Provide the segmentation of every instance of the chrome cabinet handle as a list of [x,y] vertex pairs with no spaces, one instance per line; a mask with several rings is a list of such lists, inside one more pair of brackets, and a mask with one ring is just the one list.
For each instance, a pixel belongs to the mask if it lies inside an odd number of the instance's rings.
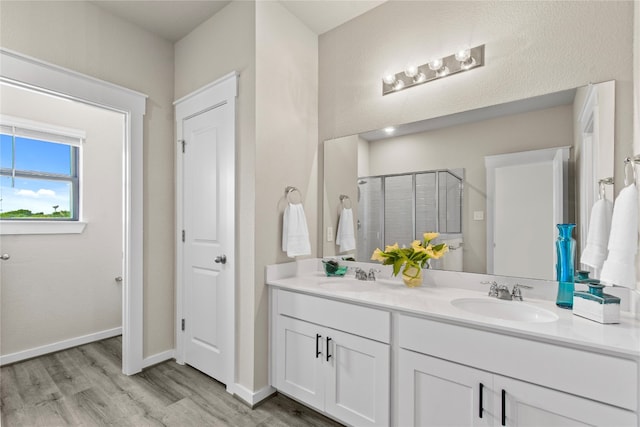
[[117,276],[116,278],[115,276],[115,281],[119,283],[122,282],[123,282],[123,277],[121,276]]
[[226,264],[227,260],[226,255],[223,254],[216,257],[214,261],[216,263]]
[[1,260],[8,260],[10,259],[10,255],[6,253],[4,255],[3,253],[0,257]]

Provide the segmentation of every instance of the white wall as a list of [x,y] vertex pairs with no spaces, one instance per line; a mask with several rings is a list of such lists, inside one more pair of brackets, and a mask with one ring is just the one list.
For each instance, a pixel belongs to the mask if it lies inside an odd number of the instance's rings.
[[144,356],[149,356],[174,348],[174,259],[173,122],[173,48],[172,44],[104,11],[90,2],[78,1],[1,1],[0,6],[0,46],[67,68],[138,91],[149,95],[144,122],[144,283]]
[[256,159],[255,136],[256,132],[255,123],[256,108],[255,103],[255,4],[251,2],[231,2],[231,3],[175,44],[175,98],[176,100],[234,70],[240,72],[237,108],[236,159],[236,234],[236,296],[237,300],[236,315],[236,352],[237,382],[251,389],[254,381],[254,291],[255,237],[255,167]]
[[[548,2],[395,1],[386,3],[359,17],[320,36],[319,131],[321,141],[401,123],[405,123],[544,94],[606,80],[616,79],[616,165],[620,163],[631,147],[632,81],[632,2]],[[486,44],[485,66],[472,71],[385,96],[381,96],[381,76],[387,71],[396,72],[402,70],[408,61],[427,62],[431,57],[452,54],[462,45],[476,46]]]
[[236,248],[238,316],[237,321],[237,382],[254,392],[268,385],[268,368],[267,297],[264,283],[264,269],[266,265],[289,260],[281,251],[281,226],[285,186],[293,185],[300,189],[310,228],[312,247],[316,247],[317,196],[317,37],[277,2],[233,2],[176,44],[175,97],[180,97],[233,70],[240,71],[236,173],[237,183],[236,230],[238,234]]
[[284,188],[291,184],[300,190],[309,228],[312,252],[316,254],[317,240],[316,234],[318,218],[318,143],[318,51],[317,36],[279,3],[270,1],[256,3],[256,183],[255,191],[256,209],[255,233],[256,237],[255,280],[255,305],[254,309],[255,339],[254,356],[255,360],[254,391],[268,385],[268,305],[264,274],[266,265],[291,261],[281,250],[282,216],[285,207]]
[[37,93],[3,85],[0,89],[0,113],[44,123],[86,131],[86,139],[81,148],[82,168],[80,195],[82,206],[82,220],[88,223],[82,234],[48,235],[5,235],[1,237],[3,251],[11,255],[11,262],[3,262],[0,305],[1,320],[0,345],[2,356],[120,327],[122,318],[122,285],[113,279],[122,274],[122,208],[123,192],[122,167],[124,116],[118,113]]

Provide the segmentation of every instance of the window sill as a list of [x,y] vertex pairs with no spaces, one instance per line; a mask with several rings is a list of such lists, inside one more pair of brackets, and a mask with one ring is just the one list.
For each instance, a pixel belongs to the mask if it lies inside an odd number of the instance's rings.
[[83,232],[87,224],[86,222],[70,221],[18,221],[4,220],[0,222],[0,235],[31,235],[54,234],[79,234]]

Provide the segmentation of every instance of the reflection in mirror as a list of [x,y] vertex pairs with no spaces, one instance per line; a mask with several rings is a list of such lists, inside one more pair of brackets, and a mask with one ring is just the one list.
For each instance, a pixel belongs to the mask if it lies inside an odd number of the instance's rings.
[[[583,193],[598,190],[597,179],[613,174],[613,81],[607,84],[594,85],[398,126],[394,130],[382,129],[326,141],[324,145],[324,161],[323,256],[357,256],[358,260],[367,261],[375,248],[396,242],[407,245],[424,231],[433,231],[451,212],[431,209],[432,214],[422,210],[421,203],[427,203],[424,193],[429,191],[421,181],[432,175],[420,175],[426,171],[438,171],[462,178],[460,205],[459,233],[441,227],[442,238],[447,239],[454,250],[437,262],[433,262],[431,267],[477,273],[487,273],[487,175],[484,157],[570,146],[565,217],[567,221],[588,224],[589,206],[579,209],[579,205],[588,199]],[[358,243],[355,251],[340,252],[334,241],[341,208],[339,194],[348,195],[353,201],[353,213]],[[596,91],[595,110],[592,125],[580,125],[589,94],[600,85],[607,86]],[[536,252],[554,252],[553,247],[539,247],[534,240],[531,246],[520,248],[520,257],[529,257],[534,266],[539,261]],[[588,178],[583,178],[586,163],[594,170]],[[510,272],[514,276],[531,277],[531,272]],[[452,195],[442,190],[441,196],[450,204]],[[386,217],[385,212],[397,210],[397,216]],[[554,266],[539,266],[548,273]],[[394,181],[407,181],[396,189]],[[529,188],[520,188],[525,198]],[[581,245],[581,235],[577,233],[576,238]],[[392,226],[402,229],[396,232]],[[449,256],[450,262],[443,264]]]

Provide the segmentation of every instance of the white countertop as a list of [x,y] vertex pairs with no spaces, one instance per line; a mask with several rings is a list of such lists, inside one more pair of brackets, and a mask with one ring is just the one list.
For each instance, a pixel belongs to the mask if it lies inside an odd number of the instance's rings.
[[[590,351],[597,351],[613,355],[640,359],[640,321],[622,311],[620,324],[601,324],[572,314],[571,310],[563,309],[556,306],[554,301],[527,298],[527,289],[523,290],[524,302],[514,301],[504,302],[510,304],[526,304],[545,309],[554,313],[559,317],[557,321],[538,323],[505,320],[477,315],[453,306],[450,301],[460,298],[484,298],[493,300],[481,286],[476,290],[458,288],[454,285],[440,286],[432,284],[414,288],[407,288],[399,278],[381,279],[374,281],[357,281],[350,275],[343,277],[326,277],[323,271],[292,267],[277,268],[286,264],[267,267],[267,284],[273,287],[396,311],[475,328],[584,349]],[[316,265],[308,261],[307,265]]]

